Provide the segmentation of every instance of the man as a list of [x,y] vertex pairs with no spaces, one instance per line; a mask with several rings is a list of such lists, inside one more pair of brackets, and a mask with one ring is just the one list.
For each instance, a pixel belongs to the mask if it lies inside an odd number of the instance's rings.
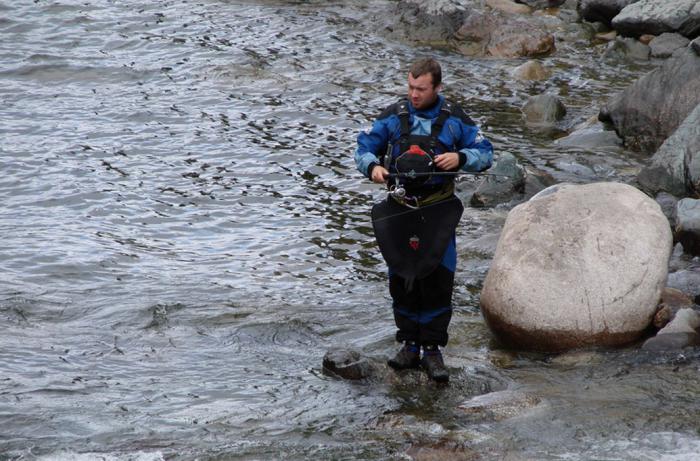
[[413,62],[408,74],[408,98],[390,106],[377,118],[371,129],[358,135],[355,159],[358,170],[375,183],[386,184],[390,191],[390,197],[372,209],[373,224],[380,250],[389,267],[389,282],[397,331],[396,339],[404,345],[388,363],[394,369],[424,368],[431,379],[446,383],[450,378],[439,349],[448,343],[447,329],[452,315],[451,302],[456,264],[455,230],[463,210],[461,202],[454,195],[454,172],[461,170],[475,172],[491,167],[493,155],[492,144],[482,136],[478,127],[460,107],[447,101],[440,93],[442,89],[442,74],[440,64],[430,57]]

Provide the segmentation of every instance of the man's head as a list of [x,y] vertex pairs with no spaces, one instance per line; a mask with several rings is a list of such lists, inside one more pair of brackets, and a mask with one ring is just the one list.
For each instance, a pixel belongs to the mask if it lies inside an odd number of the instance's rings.
[[442,87],[441,83],[442,75],[440,64],[435,60],[431,58],[425,58],[417,60],[413,63],[409,70],[408,79],[408,96],[410,101],[415,108],[420,110],[428,108],[434,104]]

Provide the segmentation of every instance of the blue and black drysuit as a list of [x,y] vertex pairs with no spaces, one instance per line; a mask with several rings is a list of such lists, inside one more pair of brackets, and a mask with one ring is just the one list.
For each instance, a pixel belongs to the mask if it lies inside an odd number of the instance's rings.
[[[358,170],[369,178],[375,165],[384,165],[391,173],[396,172],[396,160],[410,144],[418,143],[433,156],[448,152],[457,152],[459,156],[459,169],[474,172],[482,171],[492,166],[493,150],[491,143],[483,137],[479,129],[469,116],[457,105],[449,103],[440,95],[432,107],[418,111],[405,99],[386,108],[373,124],[372,129],[358,135],[355,159]],[[415,280],[408,280],[396,274],[389,263],[390,292],[392,297],[395,321],[398,328],[396,339],[401,342],[414,341],[419,344],[445,346],[448,339],[447,329],[452,315],[452,295],[457,258],[454,229],[442,259],[428,275]],[[448,196],[454,199],[453,177],[445,175],[435,175],[417,185],[406,184],[407,193],[417,198],[417,203],[430,203],[433,196],[441,200]]]

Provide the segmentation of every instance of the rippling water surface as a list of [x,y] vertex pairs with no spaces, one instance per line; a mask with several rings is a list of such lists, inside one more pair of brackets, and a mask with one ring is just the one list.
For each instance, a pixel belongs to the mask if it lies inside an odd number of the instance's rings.
[[[501,151],[508,151],[561,181],[629,180],[644,160],[628,152],[592,152],[556,149],[548,135],[525,129],[518,110],[529,95],[547,91],[560,94],[568,106],[571,125],[595,114],[599,105],[645,69],[600,59],[601,49],[571,34],[560,43],[560,52],[547,61],[556,75],[545,83],[518,83],[508,75],[519,62],[475,59],[411,46],[383,35],[381,24],[394,3],[376,0],[345,2],[160,1],[144,2],[26,0],[0,3],[0,215],[2,275],[0,286],[0,459],[397,459],[434,453],[470,459],[693,459],[700,452],[697,354],[650,357],[633,350],[597,352],[571,360],[509,353],[494,345],[478,311],[478,293],[508,207],[466,211],[459,232],[461,256],[447,361],[453,372],[453,384],[442,390],[416,376],[357,384],[335,380],[320,373],[321,356],[333,345],[354,346],[381,360],[396,348],[383,264],[374,243],[367,211],[383,192],[358,176],[351,159],[356,132],[368,126],[375,114],[404,91],[405,68],[417,56],[435,52],[445,65],[446,94],[463,102]],[[512,388],[537,395],[542,404],[514,418],[474,417],[456,408],[473,395]],[[462,185],[465,199],[475,183]]]

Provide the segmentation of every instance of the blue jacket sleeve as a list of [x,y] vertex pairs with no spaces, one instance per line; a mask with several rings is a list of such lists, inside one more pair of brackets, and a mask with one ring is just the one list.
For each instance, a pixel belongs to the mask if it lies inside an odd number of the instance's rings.
[[483,171],[491,167],[493,160],[493,147],[490,141],[483,136],[478,126],[461,123],[461,135],[459,145],[459,153],[465,156],[463,163],[460,161],[461,169],[465,171],[476,172]]
[[381,119],[374,122],[371,130],[364,131],[359,134],[357,140],[357,147],[354,156],[355,163],[357,168],[364,176],[368,177],[368,170],[371,164],[380,164],[379,158],[381,154],[386,151],[390,136],[390,130],[386,119]]

